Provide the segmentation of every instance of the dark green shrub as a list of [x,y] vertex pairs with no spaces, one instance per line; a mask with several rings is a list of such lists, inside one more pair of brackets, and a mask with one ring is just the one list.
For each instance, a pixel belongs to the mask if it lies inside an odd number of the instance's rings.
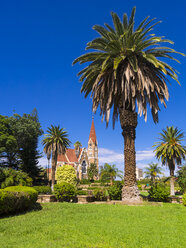
[[88,192],[85,190],[78,190],[77,193],[77,195],[88,195]]
[[29,187],[19,186],[14,186],[10,187],[0,190],[0,214],[4,214],[24,211],[30,208],[32,208],[35,203],[36,202],[38,193],[33,189]]
[[1,183],[5,180],[5,176],[4,171],[1,167],[0,169],[0,189],[1,187]]
[[124,182],[122,181],[115,181],[114,183],[114,187],[115,186],[120,189],[122,190]]
[[75,186],[72,185],[68,183],[63,182],[65,183],[62,183],[54,185],[54,193],[56,197],[57,200],[61,202],[65,201],[68,202],[73,201],[75,198],[76,194],[76,190]]
[[38,193],[36,190],[31,187],[23,186],[10,186],[12,187],[8,187],[4,189],[5,191],[16,192],[25,192],[23,193],[27,194],[28,198],[27,196],[28,200],[28,206],[33,204],[37,201]]
[[185,205],[186,207],[186,194],[184,194],[182,199],[184,207]]
[[108,192],[104,189],[95,189],[93,193],[93,194],[95,198],[95,200],[99,201],[103,201],[107,200]]
[[108,190],[108,192],[110,200],[121,200],[122,198],[122,186],[123,188],[122,182],[118,181],[116,181],[113,186],[110,186]]
[[36,186],[32,187],[39,193],[37,194],[51,194],[52,192],[50,186]]
[[148,192],[149,192],[149,200],[159,202],[157,201],[162,202],[167,202],[169,199],[169,190],[164,184],[156,183],[156,184],[152,186]]

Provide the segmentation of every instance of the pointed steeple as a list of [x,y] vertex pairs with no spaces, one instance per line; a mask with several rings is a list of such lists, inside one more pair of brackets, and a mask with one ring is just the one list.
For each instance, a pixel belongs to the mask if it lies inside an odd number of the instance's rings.
[[96,143],[96,139],[97,141],[96,136],[96,135],[94,123],[94,119],[92,117],[91,131],[90,129],[89,141],[91,139],[93,143]]

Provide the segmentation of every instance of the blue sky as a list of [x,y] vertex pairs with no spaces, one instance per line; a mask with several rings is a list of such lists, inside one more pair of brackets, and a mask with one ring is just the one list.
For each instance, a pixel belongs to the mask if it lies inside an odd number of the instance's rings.
[[[0,100],[0,115],[12,115],[13,111],[21,114],[31,112],[33,108],[37,108],[41,124],[44,131],[52,124],[67,128],[72,143],[79,139],[86,148],[91,124],[91,100],[80,94],[81,85],[78,81],[77,73],[82,67],[78,65],[72,66],[72,61],[83,53],[87,42],[98,36],[92,28],[94,24],[112,23],[110,12],[115,10],[121,18],[125,11],[129,16],[133,6],[137,6],[136,19],[136,24],[149,15],[163,21],[155,28],[154,33],[158,35],[163,35],[175,42],[174,49],[186,53],[186,17],[185,13],[186,1],[182,0],[175,1],[165,0],[149,1],[143,0],[139,1],[101,0],[88,1],[83,0],[55,1],[40,0],[14,1],[5,0],[0,3]],[[154,160],[152,146],[157,139],[159,132],[168,125],[174,125],[185,131],[186,115],[185,107],[186,103],[186,58],[178,56],[181,64],[170,62],[180,72],[179,79],[182,84],[181,88],[175,81],[169,86],[170,98],[166,110],[162,107],[159,116],[159,124],[155,125],[149,113],[147,123],[142,117],[138,119],[136,146],[137,154],[137,165],[142,168],[149,162]],[[123,141],[119,122],[113,131],[111,123],[107,129],[102,121],[98,111],[95,117],[95,124],[99,147],[99,153],[100,163],[108,162],[114,163],[122,169],[123,165]],[[45,164],[44,159],[40,163]]]

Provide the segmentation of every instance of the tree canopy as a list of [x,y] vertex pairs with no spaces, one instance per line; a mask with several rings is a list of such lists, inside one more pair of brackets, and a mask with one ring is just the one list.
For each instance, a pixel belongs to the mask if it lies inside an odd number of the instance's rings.
[[135,13],[136,9],[134,6],[129,20],[125,12],[122,21],[116,13],[111,12],[113,27],[108,24],[104,26],[96,25],[92,27],[100,36],[87,43],[86,50],[92,50],[82,55],[74,60],[73,64],[78,62],[81,64],[87,63],[87,66],[78,73],[80,80],[83,84],[81,90],[87,97],[90,93],[93,101],[93,111],[95,112],[100,105],[100,114],[108,125],[111,109],[113,106],[113,126],[118,116],[120,106],[126,110],[135,111],[137,107],[139,115],[143,114],[146,120],[147,116],[147,104],[150,106],[154,122],[158,122],[159,102],[163,103],[166,108],[166,101],[169,97],[168,89],[166,84],[169,79],[175,80],[179,83],[176,70],[172,66],[165,62],[167,59],[179,62],[173,55],[178,54],[184,55],[163,44],[173,44],[173,42],[161,36],[157,36],[152,33],[153,28],[161,21],[154,22],[155,18],[150,20],[147,16],[135,29],[134,25],[135,21]]
[[38,110],[34,109],[31,114],[23,114],[22,116],[18,114],[14,114],[14,115],[10,117],[0,116],[0,154],[1,162],[0,160],[1,165],[10,168],[15,168],[20,169],[25,172],[33,179],[39,177],[40,169],[37,165],[39,161],[38,160],[41,156],[41,155],[38,149],[38,140],[39,136],[41,136],[43,132],[40,125],[38,117],[37,111]]

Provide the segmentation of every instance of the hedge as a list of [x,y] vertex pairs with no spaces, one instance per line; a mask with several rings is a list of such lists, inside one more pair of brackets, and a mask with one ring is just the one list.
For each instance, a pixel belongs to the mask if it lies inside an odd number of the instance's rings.
[[34,188],[38,193],[39,194],[51,194],[52,192],[51,188],[49,187],[51,186],[33,186],[33,190]]
[[67,183],[64,182],[59,184],[54,185],[54,193],[56,197],[57,200],[61,202],[65,201],[67,202],[74,201],[74,200],[76,196],[76,189],[74,185]]
[[32,207],[34,207],[33,206],[37,200],[38,193],[37,192],[37,191],[30,187],[22,186],[11,186],[13,187],[9,187],[0,190],[0,214],[15,213],[15,212],[18,213],[22,211],[24,211]]

